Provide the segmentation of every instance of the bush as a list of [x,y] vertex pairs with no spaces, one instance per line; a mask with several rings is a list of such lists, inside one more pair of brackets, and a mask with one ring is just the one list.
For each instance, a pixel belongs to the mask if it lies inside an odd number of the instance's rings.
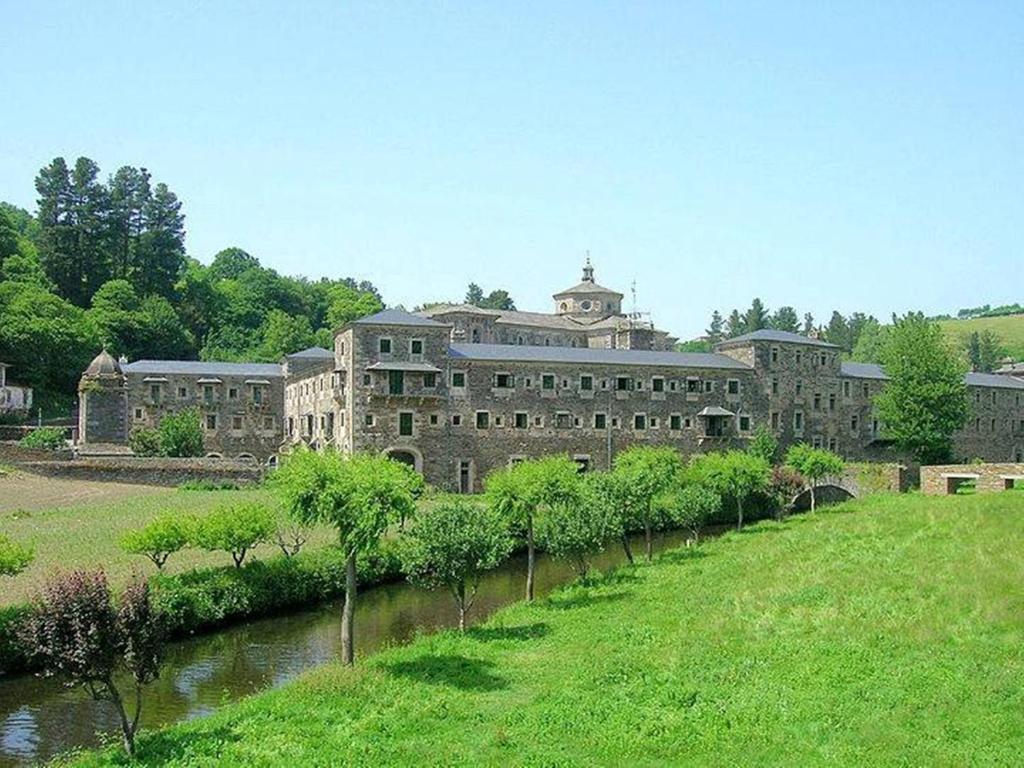
[[195,457],[204,455],[203,433],[200,412],[193,408],[164,416],[159,424],[160,446],[160,452],[164,455],[170,457]]
[[815,491],[819,481],[825,477],[838,475],[843,471],[845,464],[842,458],[829,451],[811,447],[804,442],[791,446],[786,455],[786,464],[798,472],[807,480],[810,492],[811,509],[812,513],[816,507]]
[[128,444],[133,453],[138,456],[149,457],[159,456],[161,453],[161,440],[160,431],[153,429],[140,427],[132,430],[128,439]]
[[192,491],[212,491],[235,490],[240,490],[241,486],[233,481],[223,480],[211,480],[203,479],[201,480],[190,480],[183,483],[178,486],[179,490]]
[[34,556],[33,550],[9,539],[5,535],[0,535],[0,576],[14,576],[24,570],[31,562]]
[[539,526],[539,537],[545,550],[554,558],[567,560],[581,579],[586,580],[589,571],[591,556],[604,550],[607,541],[621,534],[621,520],[609,504],[605,503],[588,489],[580,498],[555,504],[541,520]]
[[778,466],[773,468],[767,494],[774,508],[776,519],[782,520],[795,499],[804,488],[805,484],[803,476],[792,468],[785,466]]
[[15,673],[27,670],[31,665],[21,639],[25,622],[32,614],[31,606],[23,604],[4,607],[0,608],[0,675]]
[[141,529],[128,532],[121,538],[121,548],[131,554],[142,554],[149,558],[158,569],[162,569],[170,555],[184,548],[189,542],[189,525],[177,515],[165,514],[155,519]]
[[[175,576],[157,575],[152,578],[154,603],[164,617],[169,632],[175,636],[213,628],[234,621],[264,616],[338,597],[344,593],[346,554],[340,547],[332,546],[291,557],[278,556],[264,560],[253,561],[240,568],[226,567],[195,570]],[[365,586],[399,580],[402,574],[395,544],[385,541],[374,551],[357,559],[358,582]]]
[[64,447],[66,443],[65,430],[60,427],[39,427],[23,437],[19,442],[19,445],[29,448],[52,450],[57,450]]
[[263,505],[252,503],[245,503],[219,507],[204,517],[195,519],[190,527],[189,542],[199,548],[209,551],[224,551],[230,553],[237,568],[241,566],[248,551],[273,537],[276,531],[276,523],[273,512]]

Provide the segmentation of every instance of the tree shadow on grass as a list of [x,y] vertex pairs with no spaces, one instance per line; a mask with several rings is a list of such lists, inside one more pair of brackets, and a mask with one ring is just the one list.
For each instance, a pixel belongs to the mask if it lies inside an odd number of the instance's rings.
[[121,764],[163,766],[170,762],[183,761],[198,758],[216,758],[221,756],[226,745],[240,741],[242,737],[228,725],[221,725],[213,728],[196,731],[189,730],[183,733],[167,730],[143,733],[139,741],[139,747],[135,760],[129,761],[118,750],[115,762]]
[[546,607],[558,610],[568,610],[621,601],[632,593],[628,591],[621,591],[595,594],[589,591],[574,590],[566,593],[561,593],[551,596],[546,603]]
[[543,622],[535,622],[535,623],[517,626],[477,627],[471,629],[465,634],[470,638],[484,642],[493,641],[524,641],[542,638],[550,633],[550,626]]
[[703,548],[697,546],[680,548],[663,553],[656,559],[661,562],[674,564],[699,560],[709,556]]
[[451,654],[443,655],[425,655],[413,660],[386,664],[382,668],[391,674],[434,685],[445,685],[462,690],[484,692],[508,688],[508,682],[503,678],[490,672],[495,665],[489,661]]

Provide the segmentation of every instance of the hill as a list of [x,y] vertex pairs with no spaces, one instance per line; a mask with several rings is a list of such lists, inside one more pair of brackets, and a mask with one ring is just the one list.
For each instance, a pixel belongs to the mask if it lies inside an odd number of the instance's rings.
[[[670,551],[648,566],[620,570],[590,586],[571,586],[534,605],[515,604],[464,636],[448,631],[362,660],[354,671],[330,664],[278,690],[226,706],[216,714],[142,737],[139,763],[153,765],[784,765],[1017,765],[1024,748],[1024,672],[1020,640],[1024,633],[1024,558],[1024,492],[935,498],[916,495],[867,498],[782,523],[765,522],[692,548]],[[121,764],[114,752],[79,756],[82,765]]]
[[996,335],[1008,354],[1017,360],[1024,360],[1024,314],[1011,315],[992,317],[985,317],[963,320],[955,319],[939,321],[939,324],[950,339],[959,346],[964,337],[976,331],[980,333],[988,329]]

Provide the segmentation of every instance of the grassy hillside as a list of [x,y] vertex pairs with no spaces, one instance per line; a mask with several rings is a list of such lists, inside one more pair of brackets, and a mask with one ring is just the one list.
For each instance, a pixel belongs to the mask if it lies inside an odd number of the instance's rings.
[[[755,765],[1018,765],[1024,738],[1024,492],[934,499],[914,496],[869,498],[781,523],[768,522],[613,576],[590,588],[571,587],[536,605],[517,604],[463,637],[447,632],[365,659],[354,672],[332,664],[286,687],[224,708],[218,714],[143,737],[141,762],[153,765]],[[83,766],[117,762],[110,754],[82,756]]]
[[962,320],[944,320],[939,323],[943,330],[955,343],[959,343],[962,338],[976,331],[980,333],[986,330],[994,332],[999,338],[1002,344],[1010,355],[1019,360],[1024,359],[1024,315],[1018,315]]

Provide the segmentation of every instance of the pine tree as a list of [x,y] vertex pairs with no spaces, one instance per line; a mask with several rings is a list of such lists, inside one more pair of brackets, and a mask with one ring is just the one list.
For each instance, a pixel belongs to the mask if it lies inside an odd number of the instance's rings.
[[737,309],[733,309],[726,321],[726,338],[734,338],[745,333],[745,326],[744,321]]
[[174,285],[182,271],[185,263],[184,234],[184,217],[181,213],[181,203],[163,182],[154,187],[152,196],[146,203],[143,210],[145,231],[140,240],[139,249],[131,270],[132,281],[141,294],[157,294],[170,298],[173,294]]
[[120,279],[129,279],[139,255],[139,246],[145,227],[144,211],[151,198],[150,175],[146,168],[137,169],[130,166],[124,166],[117,171],[109,182],[111,202],[111,212],[110,243],[113,275]]
[[54,282],[58,294],[66,298],[78,292],[78,274],[76,266],[76,238],[71,207],[72,196],[70,174],[64,158],[58,157],[41,169],[35,180],[35,186],[38,193],[38,218],[41,228],[39,248],[41,262],[49,278]]
[[480,306],[484,298],[483,292],[480,286],[474,283],[470,283],[468,287],[465,300],[466,304],[474,306]]
[[794,333],[799,332],[799,320],[796,312],[792,306],[782,306],[772,316],[770,323],[770,327],[777,330]]
[[745,332],[749,333],[758,330],[763,329],[768,327],[768,313],[762,302],[759,298],[754,298],[750,307],[745,314],[744,319],[744,324]]
[[848,324],[843,315],[837,311],[833,311],[831,318],[824,334],[825,340],[844,349],[851,349]]
[[813,315],[808,311],[804,316],[804,324],[801,332],[806,336],[812,335],[814,331],[814,320]]
[[981,370],[981,362],[980,337],[978,332],[974,331],[968,336],[966,347],[967,357],[972,371],[977,371]]
[[716,343],[722,340],[724,333],[724,320],[718,310],[714,310],[712,315],[710,324],[705,333],[711,343]]
[[999,363],[1000,358],[1002,354],[998,338],[991,330],[986,330],[981,333],[979,340],[978,357],[979,366],[978,370],[985,372],[991,372],[995,370]]
[[110,198],[107,189],[99,180],[99,166],[89,158],[79,157],[71,174],[72,210],[76,232],[79,281],[77,296],[68,296],[73,301],[81,306],[87,305],[95,291],[113,276],[109,254]]

